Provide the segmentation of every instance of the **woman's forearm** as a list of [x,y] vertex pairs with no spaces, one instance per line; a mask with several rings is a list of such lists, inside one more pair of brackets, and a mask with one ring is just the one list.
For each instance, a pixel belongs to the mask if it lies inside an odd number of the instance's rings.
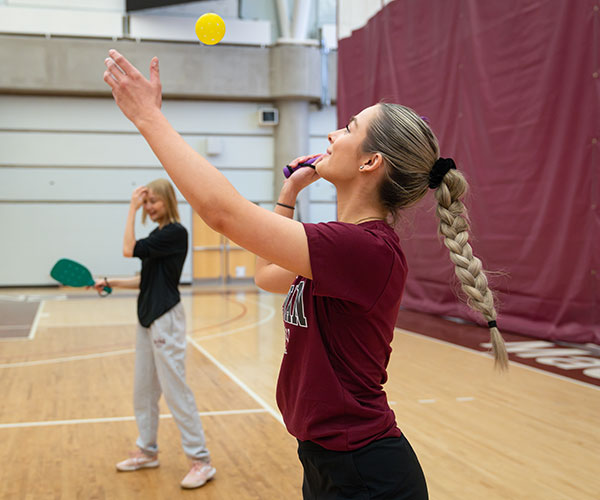
[[[264,258],[257,256],[256,261],[255,282],[258,287],[266,291],[277,293],[287,293],[288,289],[295,278],[295,273],[291,272]],[[277,214],[287,218],[293,218],[295,205],[297,196],[297,192],[287,184],[285,184],[279,196],[273,211]]]
[[175,184],[192,207],[208,225],[217,230],[221,229],[225,219],[241,205],[248,203],[236,190],[222,173],[190,146],[170,124],[164,115],[159,110],[155,110],[152,114],[137,121],[136,125]]
[[135,277],[123,278],[107,278],[106,280],[108,284],[111,288],[120,288],[135,289],[139,289],[141,277],[139,276],[133,276]]
[[123,240],[123,256],[128,257],[133,257],[133,253],[135,246],[136,242],[135,237],[135,217],[137,212],[136,208],[131,204],[130,207],[126,222]]

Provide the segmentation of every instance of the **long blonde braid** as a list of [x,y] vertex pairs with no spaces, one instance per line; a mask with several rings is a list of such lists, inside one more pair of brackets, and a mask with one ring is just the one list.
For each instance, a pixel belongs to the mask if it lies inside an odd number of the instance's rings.
[[[364,152],[381,153],[387,168],[379,192],[382,205],[394,215],[400,210],[414,204],[424,197],[429,189],[429,176],[433,166],[439,158],[439,148],[437,140],[425,120],[409,108],[396,104],[380,103],[378,113],[370,123],[366,138],[362,146]],[[453,169],[445,174],[435,192],[437,203],[437,214],[440,219],[439,230],[450,253],[450,257],[455,266],[455,272],[467,297],[467,303],[473,309],[481,313],[487,322],[492,322],[490,329],[495,365],[504,370],[508,365],[508,357],[500,331],[494,326],[497,314],[495,309],[493,296],[480,260],[474,256],[469,242],[469,227],[466,208],[461,201],[468,188],[467,182],[461,173]]]
[[[438,203],[436,213],[440,220],[438,230],[444,239],[444,243],[450,253],[450,258],[455,266],[455,272],[461,283],[461,287],[467,296],[467,303],[473,309],[481,313],[487,322],[495,322],[497,315],[494,303],[494,297],[489,287],[487,278],[480,259],[473,255],[472,248],[468,241],[469,237],[469,227],[467,210],[463,203],[462,199],[466,193],[468,185],[463,175],[456,170],[450,170],[444,176],[440,185],[435,192],[435,197]],[[502,370],[508,368],[508,356],[503,339],[498,328],[493,323],[490,329],[492,348],[496,366]]]

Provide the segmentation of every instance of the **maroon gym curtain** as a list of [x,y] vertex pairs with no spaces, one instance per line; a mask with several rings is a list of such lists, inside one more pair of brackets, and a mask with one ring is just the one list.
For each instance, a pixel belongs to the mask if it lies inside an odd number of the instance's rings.
[[[499,296],[499,322],[503,330],[554,340],[600,343],[600,267],[599,146],[600,136],[600,14],[597,0],[513,0],[499,1],[463,0],[395,0],[388,4],[361,29],[339,42],[338,81],[338,118],[340,126],[361,109],[382,100],[402,103],[427,116],[440,141],[442,156],[453,157],[472,187],[467,201],[472,223],[472,246],[487,268],[504,273],[490,278]],[[457,285],[446,249],[437,238],[432,195],[398,224],[409,263],[409,278],[403,304],[406,308],[473,320],[477,317],[457,300]]]

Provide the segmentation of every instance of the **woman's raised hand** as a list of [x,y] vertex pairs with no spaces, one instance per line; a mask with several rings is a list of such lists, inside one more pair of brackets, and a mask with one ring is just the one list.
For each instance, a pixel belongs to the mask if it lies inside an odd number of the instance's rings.
[[159,73],[158,57],[152,58],[150,65],[150,80],[146,79],[125,57],[115,50],[111,49],[105,61],[106,68],[103,79],[112,89],[112,93],[116,103],[127,118],[137,125],[140,120],[151,119],[152,113],[160,110],[162,102],[162,92]]
[[148,193],[148,188],[145,186],[140,186],[135,188],[132,194],[131,200],[131,204],[136,210],[140,208],[143,204],[146,197]]

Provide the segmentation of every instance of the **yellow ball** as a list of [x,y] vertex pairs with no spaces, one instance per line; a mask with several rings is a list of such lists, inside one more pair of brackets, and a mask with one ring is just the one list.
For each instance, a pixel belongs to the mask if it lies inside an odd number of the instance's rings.
[[226,29],[225,27],[225,23],[221,17],[214,13],[206,13],[198,18],[195,25],[195,33],[201,42],[208,45],[214,45],[221,41],[225,34]]

